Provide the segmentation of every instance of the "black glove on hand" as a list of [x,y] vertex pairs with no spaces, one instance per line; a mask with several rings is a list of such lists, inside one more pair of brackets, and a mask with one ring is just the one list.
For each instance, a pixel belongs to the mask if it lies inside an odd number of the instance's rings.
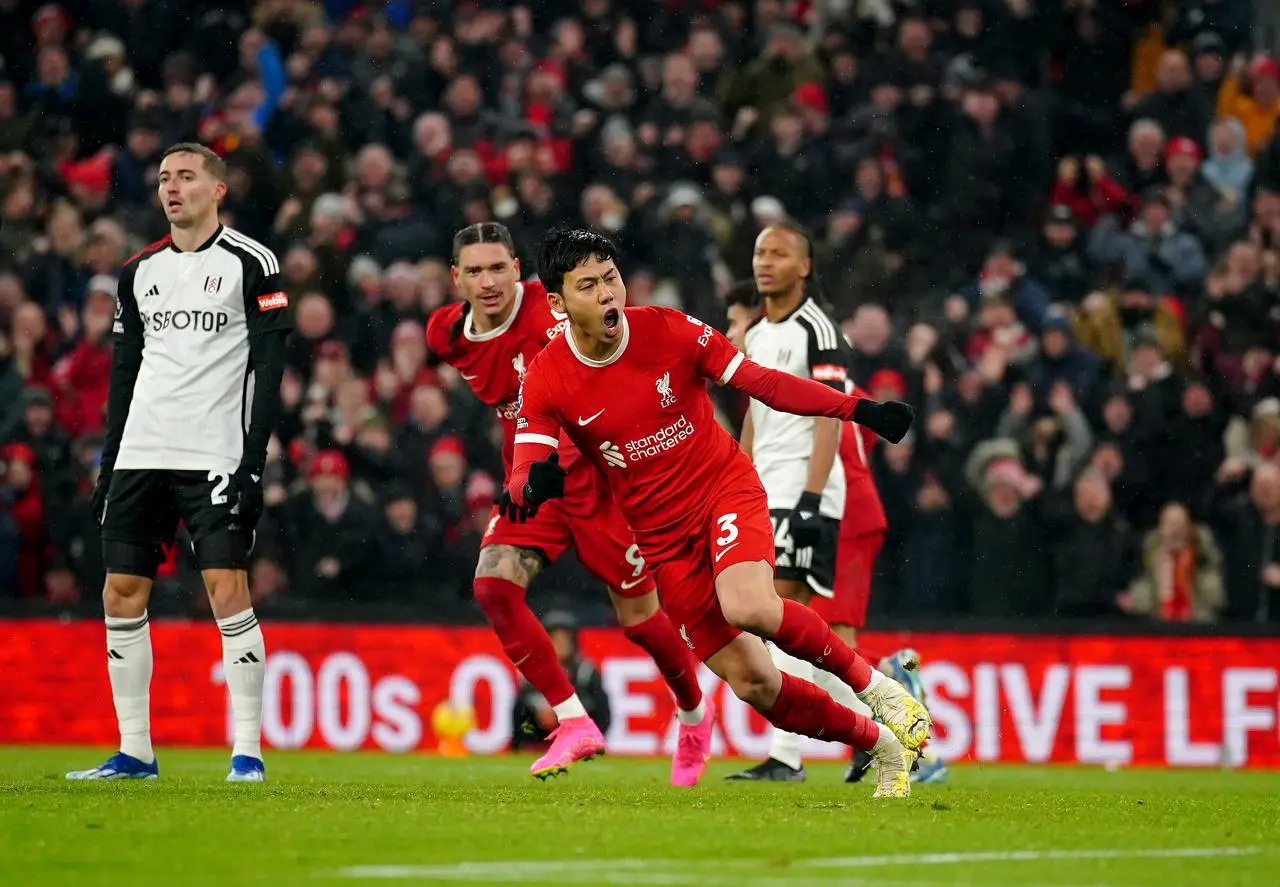
[[823,526],[823,520],[819,512],[822,495],[806,491],[802,493],[797,504],[789,517],[789,529],[792,542],[797,550],[813,547],[821,541]]
[[111,475],[107,473],[100,472],[91,497],[91,506],[93,518],[101,529],[104,521]]
[[558,463],[558,453],[552,452],[545,460],[534,463],[530,468],[528,478],[523,491],[523,497],[528,507],[535,509],[543,503],[551,499],[560,498],[564,496],[566,472]]
[[497,503],[499,514],[512,522],[521,523],[536,515],[539,506],[521,507],[513,501],[509,492],[504,489]]
[[240,527],[245,530],[254,530],[264,510],[262,475],[261,469],[253,469],[241,465],[234,474],[232,491],[235,498]]
[[914,408],[906,403],[894,401],[878,402],[863,397],[856,403],[852,417],[853,421],[870,429],[886,440],[895,444],[901,442],[910,428],[915,414]]

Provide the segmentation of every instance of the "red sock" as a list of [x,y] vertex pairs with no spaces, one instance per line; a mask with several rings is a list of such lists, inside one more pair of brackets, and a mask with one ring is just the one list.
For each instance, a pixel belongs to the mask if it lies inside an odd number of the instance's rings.
[[702,693],[697,677],[697,662],[665,612],[660,610],[641,623],[623,628],[626,637],[646,651],[656,663],[675,696],[677,705],[681,710],[690,711],[697,708],[702,699]]
[[545,697],[549,705],[557,705],[569,699],[575,692],[559,661],[550,638],[545,629],[527,605],[523,588],[511,581],[494,577],[478,577],[473,582],[474,596],[500,641],[507,656],[535,690]]
[[871,719],[839,704],[820,688],[802,679],[782,673],[782,690],[770,710],[762,713],[771,724],[780,729],[788,732],[846,744],[854,748],[868,751],[878,742],[879,732],[877,724]]
[[856,693],[865,690],[871,679],[871,667],[857,653],[835,634],[821,617],[809,608],[789,599],[783,599],[783,616],[778,629],[771,639],[780,649],[833,674],[845,681]]

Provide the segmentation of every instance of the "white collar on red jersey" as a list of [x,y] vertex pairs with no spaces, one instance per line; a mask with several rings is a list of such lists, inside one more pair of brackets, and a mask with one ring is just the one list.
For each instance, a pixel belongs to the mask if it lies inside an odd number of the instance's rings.
[[571,329],[566,329],[564,335],[571,351],[578,361],[589,367],[598,368],[607,366],[618,360],[626,350],[629,340],[629,325],[625,309],[621,313],[621,340],[616,350],[609,356],[602,360],[596,360],[585,356],[579,351]]
[[480,342],[494,339],[505,333],[515,321],[521,306],[524,290],[523,281],[517,281],[515,299],[509,316],[502,324],[491,330],[481,333],[476,332],[474,328],[474,316],[469,311],[464,327],[464,335],[469,341]]

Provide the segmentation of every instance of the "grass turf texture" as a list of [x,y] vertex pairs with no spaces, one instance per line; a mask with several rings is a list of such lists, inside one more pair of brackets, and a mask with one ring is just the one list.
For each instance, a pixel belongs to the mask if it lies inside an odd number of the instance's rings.
[[1092,887],[1239,887],[1274,883],[1280,864],[1280,773],[970,766],[952,769],[950,785],[917,787],[908,802],[872,801],[870,784],[845,786],[839,766],[812,765],[805,784],[728,784],[721,778],[741,765],[718,761],[695,791],[667,786],[668,762],[604,758],[542,784],[528,775],[526,757],[453,759],[369,754],[269,753],[267,785],[225,785],[226,752],[162,752],[159,782],[66,783],[62,772],[93,765],[106,756],[100,749],[0,749],[0,883],[19,885],[211,885],[506,884],[537,885],[686,885],[738,887],[930,887],[934,885]]

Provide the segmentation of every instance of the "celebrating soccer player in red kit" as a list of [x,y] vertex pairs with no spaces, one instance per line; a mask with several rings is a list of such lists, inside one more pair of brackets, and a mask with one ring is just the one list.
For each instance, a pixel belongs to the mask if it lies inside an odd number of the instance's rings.
[[[675,695],[680,728],[671,776],[673,785],[695,786],[709,759],[713,715],[697,682],[697,662],[658,603],[655,586],[630,530],[596,470],[576,455],[567,440],[561,447],[564,468],[563,497],[540,508],[514,504],[505,492],[484,535],[473,587],[476,598],[513,664],[546,700],[560,720],[549,750],[530,769],[540,779],[562,772],[576,761],[589,759],[604,750],[603,734],[587,714],[562,668],[548,634],[525,602],[526,589],[542,568],[573,546],[585,568],[606,584],[625,635],[651,655]],[[519,281],[520,268],[510,233],[498,223],[481,223],[459,230],[453,241],[453,280],[464,301],[452,303],[431,314],[426,332],[429,348],[454,368],[482,402],[496,408],[504,429],[503,456],[509,476],[520,389],[528,364],[566,325],[565,317],[553,315],[541,285]]]
[[[575,230],[549,232],[540,250],[539,271],[553,309],[568,314],[568,328],[539,354],[525,374],[508,492],[515,506],[534,507],[562,495],[566,477],[557,455],[562,431],[603,474],[656,574],[663,604],[694,653],[777,728],[867,749],[877,760],[878,797],[906,797],[910,792],[909,768],[931,727],[927,711],[896,682],[874,671],[808,607],[779,598],[774,589],[774,543],[766,497],[752,463],[714,417],[706,381],[730,385],[777,410],[855,420],[896,442],[909,430],[913,412],[907,404],[875,402],[756,365],[708,325],[671,308],[626,308],[626,293],[611,241],[597,233]],[[885,725],[845,708],[814,684],[778,672],[760,637],[846,681]]]

